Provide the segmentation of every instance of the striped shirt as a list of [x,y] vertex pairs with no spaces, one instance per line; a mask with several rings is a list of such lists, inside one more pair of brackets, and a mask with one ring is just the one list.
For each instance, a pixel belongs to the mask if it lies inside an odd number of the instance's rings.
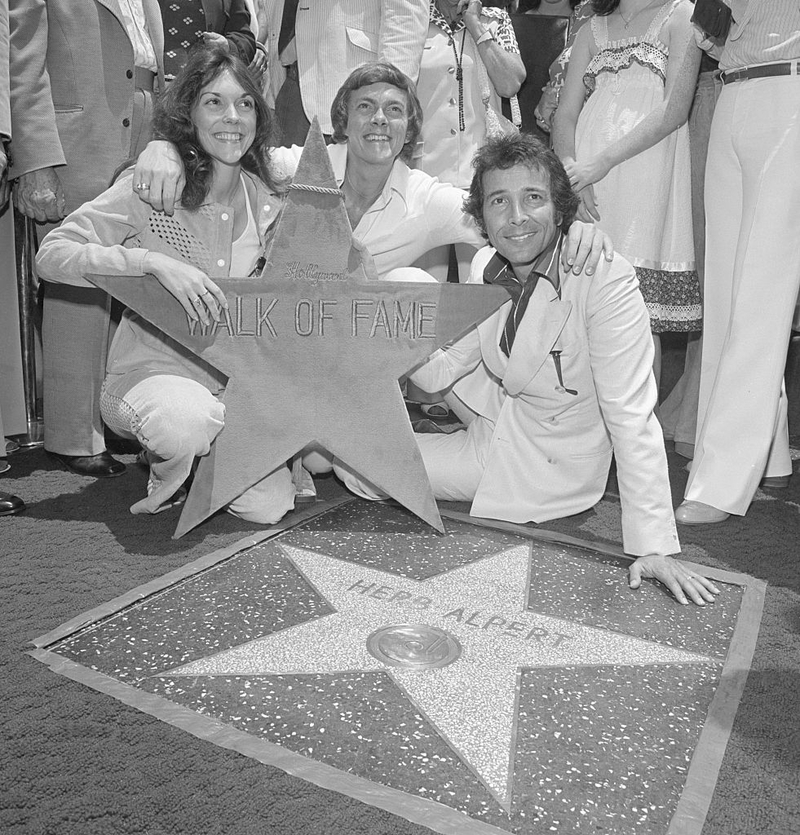
[[796,0],[725,0],[732,10],[734,20],[727,38],[720,61],[720,70],[727,70],[752,65],[786,61],[800,58],[800,2]]

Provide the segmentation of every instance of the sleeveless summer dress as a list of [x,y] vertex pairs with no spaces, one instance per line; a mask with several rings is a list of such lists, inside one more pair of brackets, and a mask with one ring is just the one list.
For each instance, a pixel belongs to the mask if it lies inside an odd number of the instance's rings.
[[[651,148],[614,167],[605,178],[593,185],[600,214],[599,227],[611,236],[616,250],[635,267],[654,333],[673,331],[693,331],[701,329],[701,300],[694,258],[691,206],[688,126],[684,124]],[[658,34],[678,4],[689,0],[672,0],[660,9],[643,37],[608,41],[607,16],[594,16],[590,23],[598,51],[587,67],[584,78],[588,96],[576,125],[576,159],[588,159],[625,136],[664,99],[668,51]]]

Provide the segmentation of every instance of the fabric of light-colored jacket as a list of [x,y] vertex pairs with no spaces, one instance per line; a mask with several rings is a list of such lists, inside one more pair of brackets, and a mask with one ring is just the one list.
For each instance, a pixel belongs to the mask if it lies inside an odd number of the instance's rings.
[[[39,169],[55,166],[67,199],[67,211],[71,211],[107,188],[117,167],[131,157],[135,72],[133,50],[117,0],[11,0],[11,30],[13,163],[11,173],[12,178]],[[158,0],[142,0],[148,27],[162,74],[163,33]]]
[[[310,121],[316,115],[325,134],[332,134],[330,108],[336,94],[351,71],[366,63],[380,61],[392,63],[413,80],[417,80],[429,19],[429,3],[425,0],[303,0],[298,5],[295,30],[299,78],[304,109]],[[270,83],[267,98],[272,105],[285,78],[285,68],[281,66],[278,53],[278,43],[285,0],[276,0],[271,11],[268,42]]]
[[[36,261],[39,276],[44,280],[80,286],[94,286],[83,277],[90,274],[129,276],[144,276],[143,261],[149,251],[160,252],[198,267],[213,279],[229,277],[233,230],[233,210],[228,206],[210,202],[193,211],[177,206],[173,217],[154,210],[132,192],[132,174],[127,174],[109,189],[71,214],[41,242]],[[127,310],[117,328],[109,354],[108,374],[139,373],[146,377],[154,372],[180,375],[196,380],[218,395],[224,387],[226,377],[134,313]],[[256,191],[254,214],[262,243],[266,246],[267,236],[280,210],[281,200],[252,175],[245,174]]]
[[[438,352],[411,377],[428,391],[440,391],[460,378],[454,390],[470,408],[496,424],[484,472],[471,509],[472,515],[518,522],[541,522],[582,512],[594,506],[604,494],[613,452],[616,462],[621,503],[624,550],[633,555],[678,553],[680,549],[674,519],[663,435],[654,412],[657,394],[652,368],[653,346],[649,320],[632,266],[618,255],[610,264],[602,259],[594,277],[560,272],[561,296],[548,281],[540,279],[518,330],[509,359],[498,347],[510,306],[510,301],[460,341]],[[483,269],[496,250],[488,246],[475,255],[470,282],[482,282]],[[563,384],[559,381],[552,351],[559,351]]]
[[8,0],[0,0],[0,137],[11,137],[10,107],[9,68],[9,37],[8,14]]

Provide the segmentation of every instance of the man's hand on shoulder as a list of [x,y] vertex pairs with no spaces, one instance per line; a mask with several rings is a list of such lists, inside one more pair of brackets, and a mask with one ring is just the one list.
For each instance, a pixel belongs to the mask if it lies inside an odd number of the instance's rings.
[[142,200],[158,210],[162,210],[169,215],[173,214],[175,206],[182,194],[185,183],[184,167],[177,150],[171,142],[160,140],[154,140],[149,143],[137,160],[132,181],[134,191]]
[[593,224],[575,220],[570,226],[562,249],[561,264],[565,272],[570,270],[576,275],[584,272],[589,276],[594,273],[602,256],[609,262],[613,261],[614,251],[613,244],[610,237],[600,230]]

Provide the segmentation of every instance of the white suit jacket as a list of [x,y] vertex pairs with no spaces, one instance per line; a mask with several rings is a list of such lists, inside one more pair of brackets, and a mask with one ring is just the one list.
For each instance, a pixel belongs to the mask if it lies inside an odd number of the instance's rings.
[[[351,71],[367,62],[382,61],[393,64],[416,82],[428,28],[429,4],[426,0],[299,0],[296,22],[296,43],[302,100],[309,122],[316,114],[324,134],[331,134],[330,107],[337,92]],[[286,75],[278,56],[278,42],[285,0],[276,0],[271,10],[268,43],[270,82],[268,100],[272,105]]]
[[[518,522],[541,522],[587,510],[603,497],[613,451],[616,461],[622,509],[624,550],[631,554],[674,554],[680,551],[674,518],[663,435],[654,413],[657,394],[652,368],[653,350],[649,319],[632,266],[618,255],[611,264],[603,261],[593,277],[561,273],[561,296],[548,280],[540,279],[518,330],[509,359],[498,346],[510,306],[510,301],[461,340],[438,352],[412,378],[428,390],[441,390],[459,379],[453,391],[479,415],[495,424],[490,445],[485,454],[485,469],[471,508],[472,515]],[[482,281],[483,269],[495,251],[487,246],[475,256],[470,281]],[[553,351],[560,351],[562,378],[559,382]]]

